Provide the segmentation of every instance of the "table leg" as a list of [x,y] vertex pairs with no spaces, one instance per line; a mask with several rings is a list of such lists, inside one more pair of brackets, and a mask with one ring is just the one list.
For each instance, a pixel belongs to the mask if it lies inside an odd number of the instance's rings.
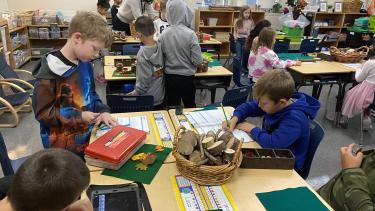
[[215,103],[216,89],[217,88],[210,88],[211,96],[211,102],[212,104]]
[[220,45],[215,45],[215,47],[218,57],[219,62],[220,60]]

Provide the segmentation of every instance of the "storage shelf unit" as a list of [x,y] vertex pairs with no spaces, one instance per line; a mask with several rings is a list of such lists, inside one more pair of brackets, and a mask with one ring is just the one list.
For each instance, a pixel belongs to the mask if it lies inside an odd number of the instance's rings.
[[[311,36],[315,28],[319,27],[319,34],[323,34],[327,33],[334,32],[345,34],[347,29],[347,27],[349,27],[353,25],[356,18],[369,16],[366,14],[368,13],[339,13],[319,12],[315,12],[317,13],[313,13],[313,16],[311,26]],[[318,22],[329,22],[333,25],[325,26],[316,26],[314,25]],[[341,40],[339,41],[328,41],[327,44],[331,46],[331,45],[335,45],[337,46],[339,42],[345,42]]]
[[[195,10],[195,30],[201,32],[210,34],[214,34],[214,32],[224,32],[233,33],[234,27],[235,22],[239,15],[239,11],[214,10],[200,9]],[[220,54],[223,58],[229,56],[230,51],[230,47],[229,38],[225,40],[220,40],[222,43],[220,50]],[[264,19],[265,12],[261,11],[252,11],[252,17],[255,23],[260,20]],[[217,18],[217,22],[214,26],[209,25],[209,18]],[[199,25],[202,21],[205,25]]]

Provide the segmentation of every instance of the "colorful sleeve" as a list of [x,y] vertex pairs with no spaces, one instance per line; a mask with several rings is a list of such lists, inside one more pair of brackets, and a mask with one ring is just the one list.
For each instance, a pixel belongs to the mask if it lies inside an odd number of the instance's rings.
[[46,125],[53,126],[59,126],[64,125],[75,126],[79,125],[83,123],[81,111],[73,107],[65,108],[60,108],[59,101],[56,97],[56,80],[49,80],[39,79],[35,84],[34,88],[33,101],[33,107],[36,119],[41,123]]
[[238,118],[239,122],[242,121],[248,117],[252,117],[263,116],[265,113],[258,105],[257,101],[253,100],[254,101],[247,102],[242,104],[236,108],[233,114],[233,116],[235,116]]
[[287,61],[280,60],[276,53],[272,51],[268,51],[266,57],[268,59],[264,62],[267,62],[266,66],[269,65],[270,65],[275,68],[280,68],[284,69],[293,65],[294,65],[295,62],[291,60],[285,60]]

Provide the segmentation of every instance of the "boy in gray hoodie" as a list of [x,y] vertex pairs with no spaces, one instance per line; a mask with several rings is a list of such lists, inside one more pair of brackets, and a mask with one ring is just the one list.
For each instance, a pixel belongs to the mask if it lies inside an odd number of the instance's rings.
[[196,107],[195,102],[195,94],[194,75],[198,66],[204,61],[201,55],[201,50],[198,39],[194,31],[189,28],[190,25],[193,18],[193,13],[183,0],[168,0],[166,15],[167,20],[170,25],[168,28],[164,30],[159,39],[160,47],[163,53],[165,70],[166,96],[166,101],[168,106],[173,106],[180,105],[182,100],[185,107]]
[[155,31],[153,21],[150,17],[144,16],[138,17],[135,23],[135,27],[137,34],[144,46],[141,47],[137,55],[136,82],[135,90],[127,95],[152,95],[154,98],[154,109],[164,109],[164,88],[163,73],[162,64],[163,62],[160,53],[156,50],[158,49],[156,41],[153,38]]

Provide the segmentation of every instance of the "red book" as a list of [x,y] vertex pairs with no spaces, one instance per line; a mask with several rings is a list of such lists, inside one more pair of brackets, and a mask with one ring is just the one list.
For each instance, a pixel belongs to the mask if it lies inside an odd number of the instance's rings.
[[85,154],[93,158],[100,159],[100,160],[115,164],[121,163],[125,158],[131,156],[130,153],[134,153],[134,149],[138,147],[142,144],[142,146],[146,137],[146,132],[137,129],[131,128],[124,126],[115,126],[109,131],[91,143],[85,150]]

